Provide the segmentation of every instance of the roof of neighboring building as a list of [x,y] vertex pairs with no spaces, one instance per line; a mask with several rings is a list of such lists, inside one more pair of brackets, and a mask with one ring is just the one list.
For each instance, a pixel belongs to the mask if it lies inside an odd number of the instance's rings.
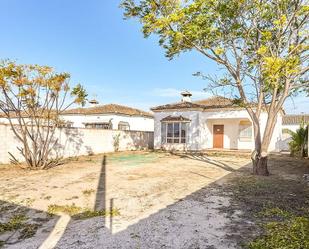
[[161,122],[169,122],[173,121],[184,122],[190,122],[191,120],[182,116],[172,116],[170,115],[166,117],[162,119],[161,118]]
[[215,96],[210,98],[202,100],[191,102],[181,102],[170,104],[163,105],[151,108],[152,111],[170,110],[173,109],[210,109],[227,108],[240,109],[238,108],[242,108],[238,105],[231,99],[218,96]]
[[99,105],[94,107],[84,108],[78,108],[66,110],[66,111],[62,113],[62,115],[77,114],[89,115],[96,114],[122,114],[126,115],[135,116],[154,117],[151,113],[147,112],[137,109],[126,106],[124,106],[116,104],[109,104],[105,105]]
[[[31,117],[34,117],[38,118],[40,117],[45,118],[49,116],[52,117],[54,112],[52,111],[51,110],[49,114],[47,110],[42,111],[42,109],[38,109],[34,114],[32,113],[31,112]],[[15,111],[8,112],[10,118],[26,118],[30,116],[29,112],[24,111],[20,111],[20,114]],[[0,112],[0,118],[7,118],[7,114],[1,111]]]
[[283,116],[282,123],[283,125],[300,124],[301,124],[301,122],[309,123],[309,114],[301,114],[297,115],[287,115]]

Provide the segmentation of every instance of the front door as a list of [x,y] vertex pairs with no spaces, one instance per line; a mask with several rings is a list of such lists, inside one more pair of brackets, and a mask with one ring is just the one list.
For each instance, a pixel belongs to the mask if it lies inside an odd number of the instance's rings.
[[213,125],[213,148],[223,148],[223,144],[224,130],[224,125]]

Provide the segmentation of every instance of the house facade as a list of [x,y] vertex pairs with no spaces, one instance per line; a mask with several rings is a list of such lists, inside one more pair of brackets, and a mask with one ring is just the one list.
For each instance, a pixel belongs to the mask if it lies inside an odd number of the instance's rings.
[[301,124],[303,123],[305,124],[309,124],[309,114],[303,114],[293,115],[289,114],[291,115],[284,115],[282,121],[282,129],[287,129],[295,132],[298,128],[299,129]]
[[[190,100],[191,94],[188,92],[182,92],[182,102],[154,107],[151,109],[154,113],[154,149],[177,150],[188,150],[197,151],[211,149],[227,149],[250,150],[254,150],[254,142],[252,122],[250,117],[245,109],[237,106],[229,99],[221,97],[216,97],[194,102]],[[271,151],[279,151],[280,147],[282,117],[280,113],[278,117],[269,149]],[[261,113],[260,120],[261,129],[263,136],[267,118],[267,111]]]
[[94,105],[90,107],[86,108],[79,108],[71,109],[66,111],[61,114],[61,119],[64,120],[67,125],[71,127],[84,128],[106,129],[117,130],[147,131],[154,131],[154,119],[152,114],[144,111],[126,106],[115,104],[108,104],[106,105]]
[[309,125],[309,115],[307,114],[300,114],[296,115],[294,114],[290,114],[288,115],[284,115],[282,119],[282,139],[280,147],[281,150],[285,151],[289,151],[289,144],[292,140],[292,137],[290,133],[288,132],[291,131],[296,132],[300,127],[301,124]]
[[[63,122],[63,126],[67,127],[78,128],[106,129],[111,130],[120,130],[143,131],[149,131],[153,132],[154,128],[154,119],[152,114],[144,111],[126,106],[115,104],[111,104],[103,105],[93,104],[92,106],[84,108],[80,108],[70,109],[63,112],[60,116],[60,118]],[[0,114],[0,124],[9,124],[8,120],[5,116]],[[11,120],[13,124],[18,124],[18,120],[16,118],[12,118]],[[28,118],[25,118],[26,123]]]

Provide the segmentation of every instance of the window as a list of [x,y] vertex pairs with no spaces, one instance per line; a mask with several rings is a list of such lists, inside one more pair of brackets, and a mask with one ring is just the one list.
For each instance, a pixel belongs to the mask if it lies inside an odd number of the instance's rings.
[[[68,122],[70,121],[64,122],[60,122],[62,121],[59,122],[55,125],[59,128],[72,128],[73,126],[73,122]],[[30,124],[30,122],[27,122],[27,124]]]
[[72,128],[73,126],[73,122],[67,122],[66,125],[67,128]]
[[130,126],[128,122],[126,122],[120,121],[118,125],[118,130],[130,130]]
[[112,129],[111,123],[86,123],[85,126],[85,128],[100,129]]
[[250,122],[248,121],[241,121],[239,125],[239,138],[240,140],[251,141],[252,137],[252,126]]
[[186,141],[187,127],[188,123],[182,122],[162,122],[161,125],[161,142],[164,143],[186,143]]
[[186,137],[187,127],[187,123],[182,123],[181,128],[181,143],[186,143]]

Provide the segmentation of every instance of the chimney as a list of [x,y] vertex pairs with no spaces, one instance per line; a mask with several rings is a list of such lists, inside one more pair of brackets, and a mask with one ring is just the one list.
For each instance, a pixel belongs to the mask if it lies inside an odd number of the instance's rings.
[[98,105],[99,103],[97,100],[93,99],[89,101],[90,107],[94,107]]
[[182,99],[181,101],[184,102],[192,102],[191,99],[192,94],[188,91],[186,90],[182,92],[181,91]]

